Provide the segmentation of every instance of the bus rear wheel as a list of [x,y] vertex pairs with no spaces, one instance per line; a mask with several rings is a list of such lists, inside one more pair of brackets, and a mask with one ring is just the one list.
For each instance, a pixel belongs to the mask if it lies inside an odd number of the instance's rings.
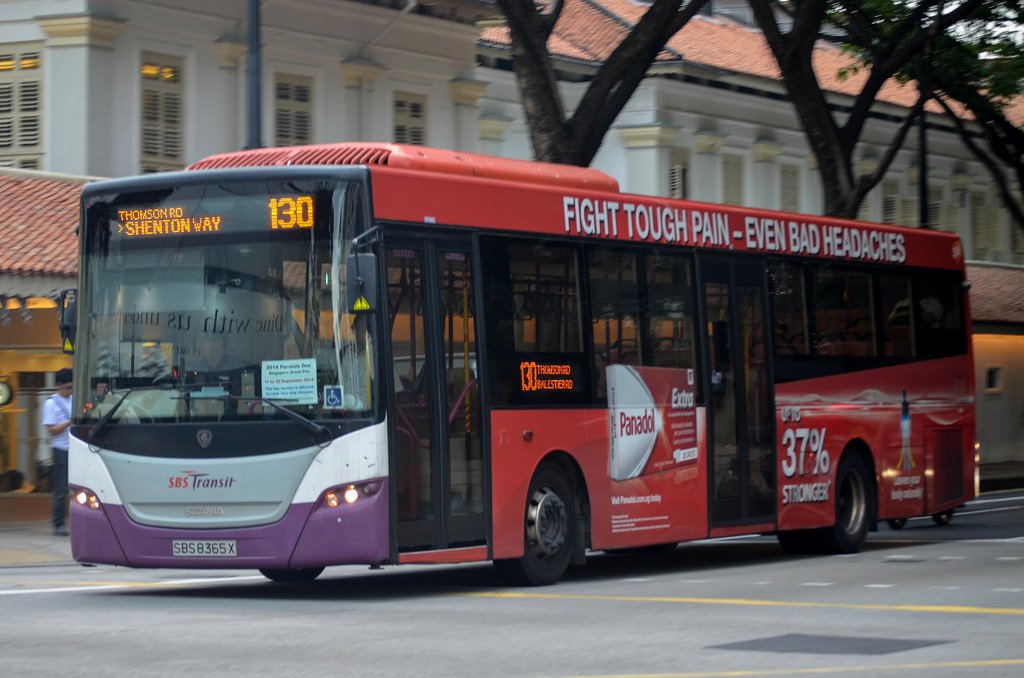
[[521,558],[498,560],[494,563],[500,575],[511,584],[521,586],[542,586],[554,584],[564,575],[572,558],[576,509],[572,485],[557,465],[545,463],[539,467],[531,481],[525,509],[524,554]]
[[261,574],[272,581],[279,583],[308,583],[314,580],[323,572],[324,568],[297,569],[259,569]]
[[863,461],[857,455],[845,454],[841,462],[836,477],[835,514],[835,524],[825,530],[826,542],[830,551],[841,553],[855,553],[859,551],[866,537],[871,524],[871,493],[867,470]]
[[954,511],[953,509],[949,509],[949,510],[937,513],[931,516],[934,523],[939,526],[946,526],[950,524],[952,520]]

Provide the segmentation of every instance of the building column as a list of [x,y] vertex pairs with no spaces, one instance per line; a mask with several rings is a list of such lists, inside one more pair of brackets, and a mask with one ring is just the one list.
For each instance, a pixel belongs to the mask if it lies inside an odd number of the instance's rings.
[[[43,70],[43,122],[45,155],[42,165],[43,169],[60,171],[64,173],[102,176],[112,174],[112,157],[113,131],[106,112],[111,104],[106,98],[112,90],[112,47],[124,24],[123,20],[84,15],[41,16],[36,20],[47,37],[44,50]],[[81,105],[58,105],[58,102],[80,102]]]
[[721,203],[723,199],[723,172],[720,154],[726,139],[725,135],[711,131],[699,131],[694,134],[694,146],[693,167],[691,173],[692,199],[706,202]]
[[[345,119],[346,138],[360,141],[372,139],[371,118],[371,94],[375,80],[386,70],[384,66],[366,60],[346,60],[341,63],[341,70],[345,88],[343,115]],[[391,139],[389,134],[387,141]]]
[[752,195],[754,204],[762,208],[778,210],[781,206],[780,179],[777,161],[782,149],[780,145],[773,141],[763,140],[754,141],[752,149],[754,162]]
[[454,78],[449,83],[455,110],[454,121],[455,127],[453,136],[454,142],[454,149],[469,152],[477,152],[479,133],[478,120],[479,116],[478,101],[484,94],[489,83],[465,78]]
[[513,121],[511,118],[485,115],[478,119],[477,126],[480,146],[479,151],[484,154],[499,157],[505,157],[503,145],[508,131]]
[[230,98],[230,110],[225,111],[220,120],[224,132],[219,136],[224,142],[218,152],[238,149],[245,147],[247,126],[246,107],[239,102],[247,102],[247,83],[245,77],[238,77],[242,71],[239,66],[248,51],[246,45],[228,36],[215,41],[214,45],[220,70],[227,88],[236,91],[235,96]]
[[665,196],[669,195],[669,179],[672,147],[670,145],[676,138],[678,129],[661,124],[648,125],[616,128],[626,150],[627,162],[626,186],[622,187],[627,192],[650,195]]

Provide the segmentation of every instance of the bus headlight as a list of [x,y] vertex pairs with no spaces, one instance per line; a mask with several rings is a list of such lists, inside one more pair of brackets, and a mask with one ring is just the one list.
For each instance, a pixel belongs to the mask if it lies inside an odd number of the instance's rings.
[[380,489],[380,482],[370,482],[368,483],[360,483],[347,485],[343,487],[331,489],[324,493],[323,498],[323,503],[329,508],[336,508],[343,503],[350,505],[356,503],[360,498],[374,494]]
[[74,500],[80,505],[97,511],[100,508],[101,504],[96,495],[90,491],[85,489],[79,489],[74,494]]

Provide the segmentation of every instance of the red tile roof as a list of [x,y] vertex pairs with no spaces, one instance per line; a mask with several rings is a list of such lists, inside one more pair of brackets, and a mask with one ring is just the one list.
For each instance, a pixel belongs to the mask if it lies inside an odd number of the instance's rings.
[[[675,61],[734,74],[775,81],[781,81],[778,65],[759,30],[726,17],[697,15],[679,32],[673,36],[656,61],[664,63]],[[648,5],[630,0],[566,0],[566,6],[549,42],[549,48],[555,57],[595,62],[605,60],[647,9]],[[824,91],[854,96],[862,87],[869,72],[850,70],[843,78],[839,74],[857,64],[855,60],[835,46],[820,41],[814,53],[814,67]],[[878,94],[878,101],[904,107],[911,107],[917,99],[916,84],[901,84],[890,79]],[[483,29],[480,44],[501,48],[511,46],[507,26],[496,26]],[[1024,123],[1024,100],[1020,105],[1007,108],[1008,117],[1019,124]],[[930,101],[929,110],[940,113],[941,107]]]
[[0,169],[0,231],[3,235],[4,246],[0,250],[0,274],[23,276],[73,276],[77,274],[77,237],[75,232],[79,219],[78,198],[85,179],[74,177],[62,177],[48,173]]
[[1024,324],[1024,268],[1019,267],[992,265],[970,265],[967,269],[967,277],[971,284],[970,293],[971,313],[974,323],[1001,323]]

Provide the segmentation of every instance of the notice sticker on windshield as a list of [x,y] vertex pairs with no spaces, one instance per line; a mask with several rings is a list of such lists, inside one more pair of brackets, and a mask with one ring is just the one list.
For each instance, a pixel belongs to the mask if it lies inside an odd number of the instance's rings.
[[285,404],[317,404],[316,359],[295,359],[293,360],[275,360],[262,362],[262,396],[270,400],[281,401]]

